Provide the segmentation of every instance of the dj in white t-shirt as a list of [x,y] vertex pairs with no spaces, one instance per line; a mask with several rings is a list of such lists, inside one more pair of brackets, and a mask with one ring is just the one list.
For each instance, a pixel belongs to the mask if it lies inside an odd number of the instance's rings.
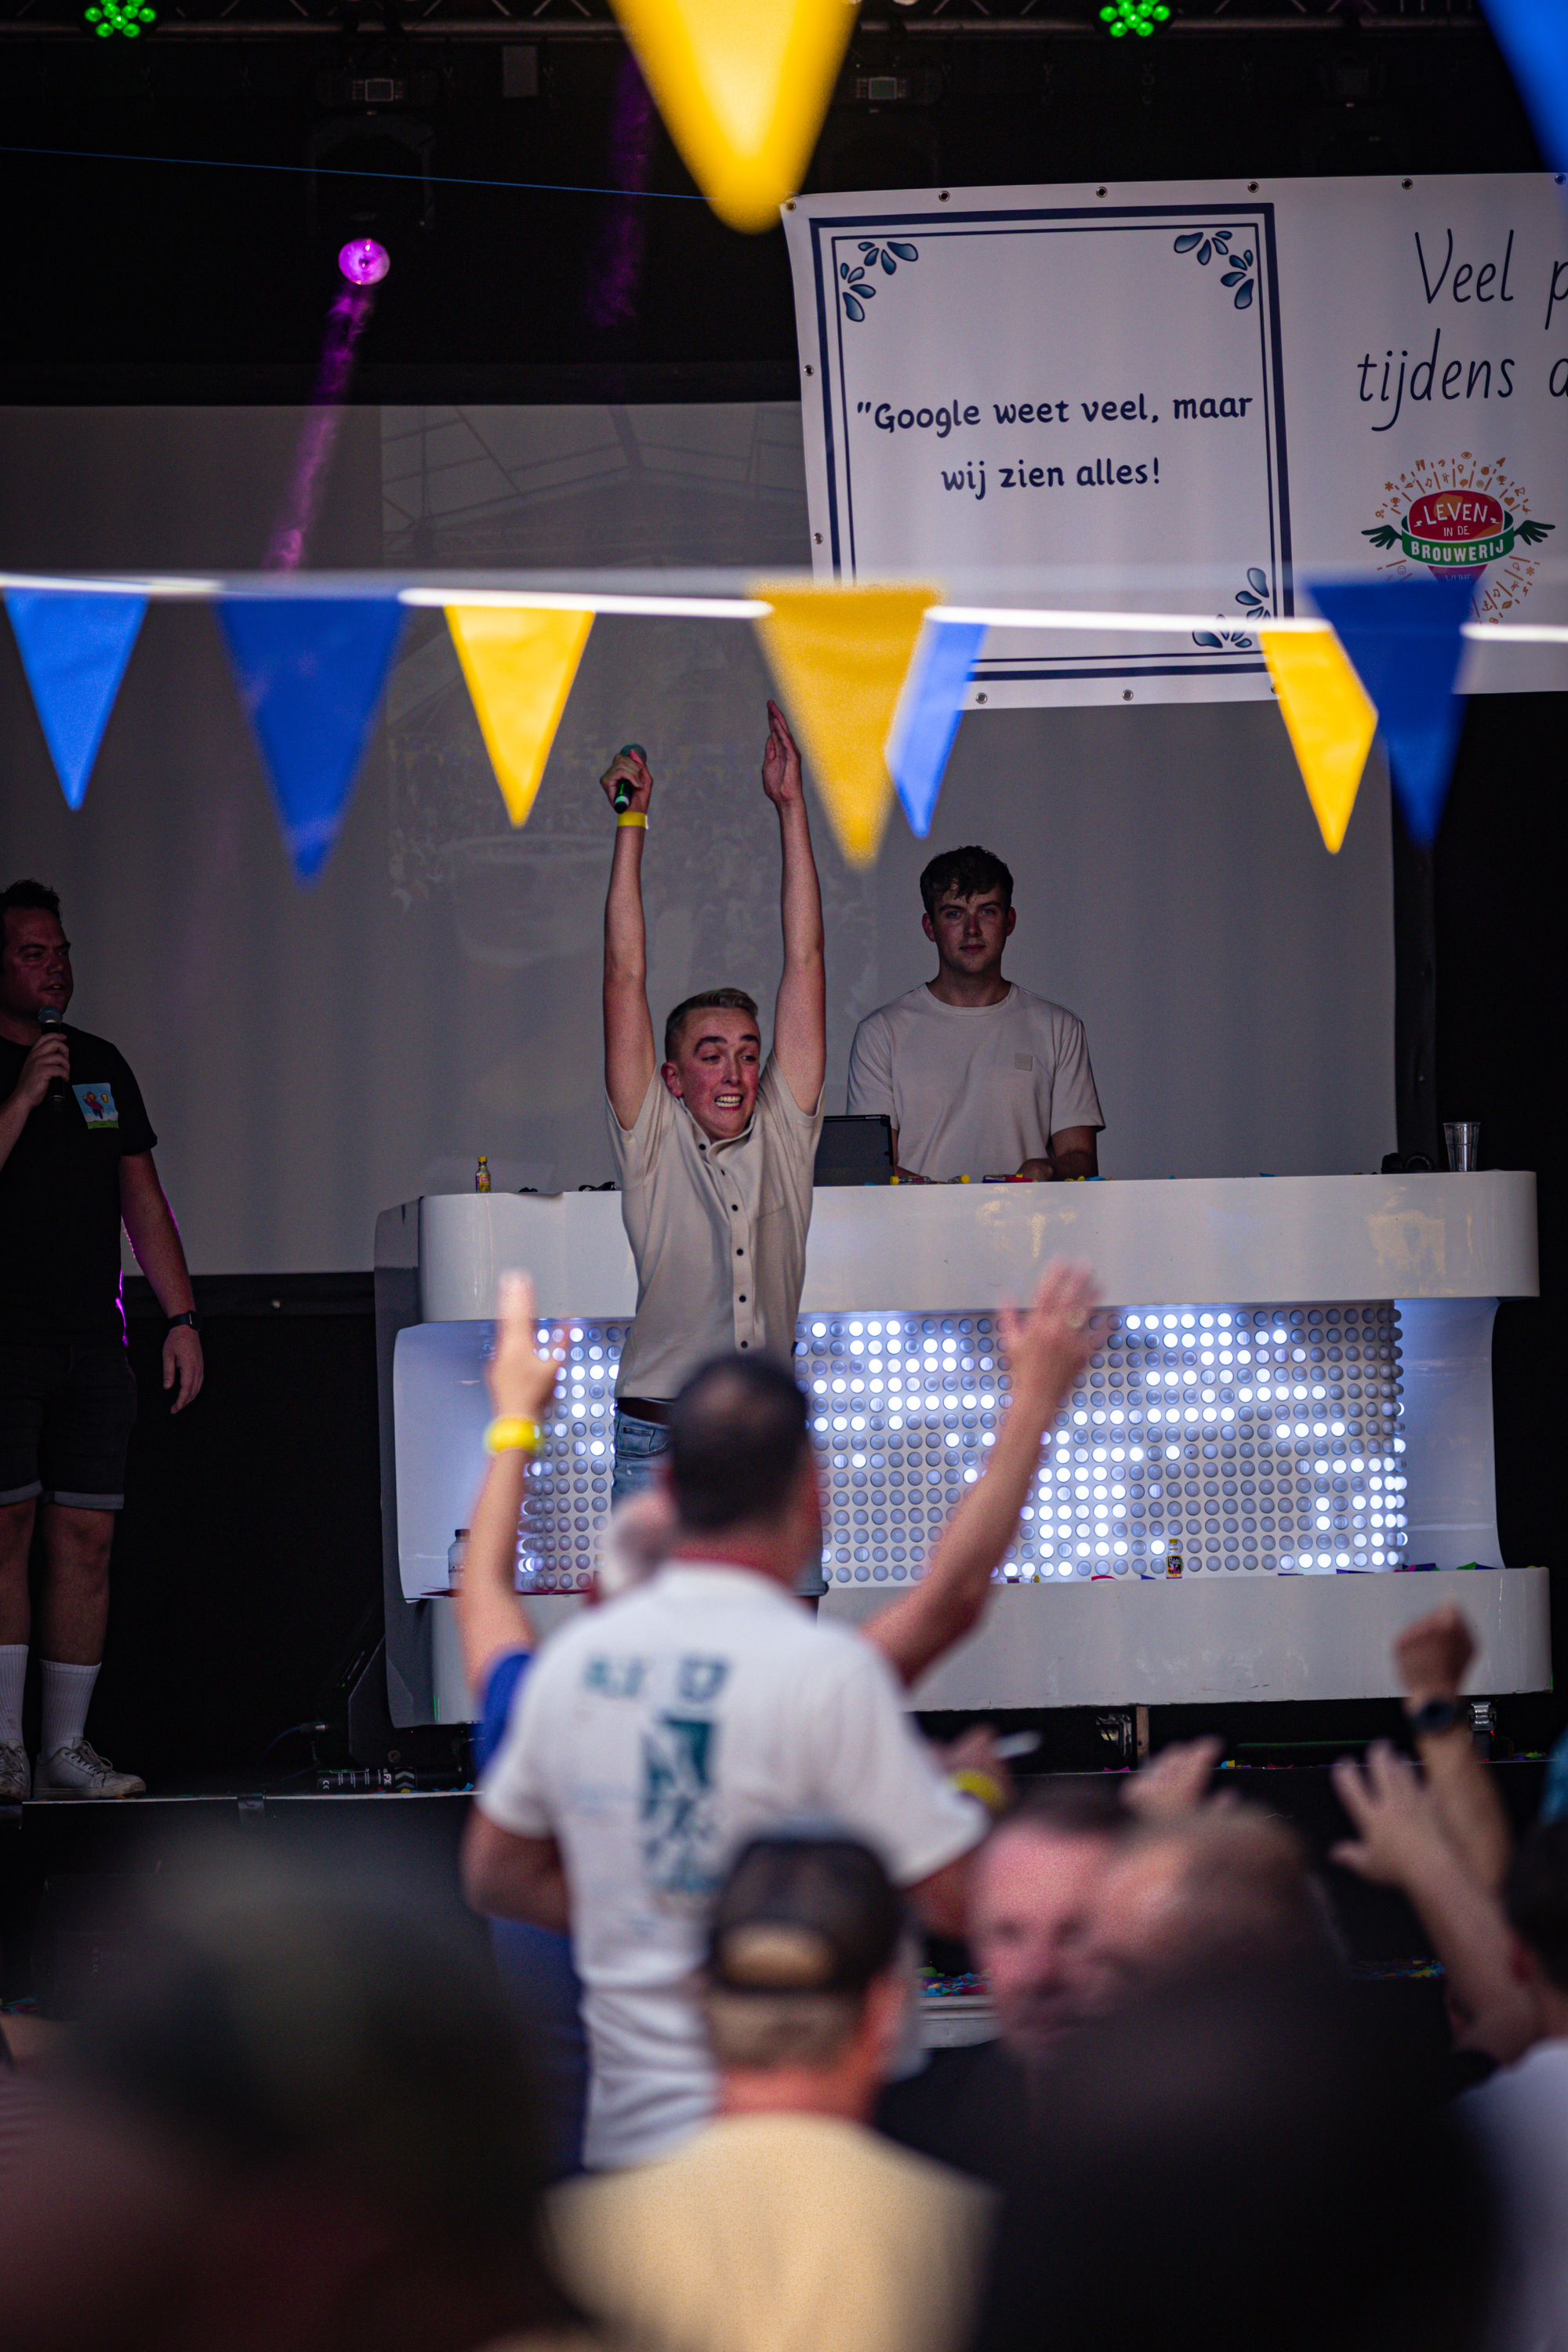
[[908,1180],[933,1181],[1011,1174],[1044,1181],[1097,1174],[1097,1134],[1103,1125],[1082,1023],[1076,1014],[1005,981],[1001,969],[1004,948],[1016,924],[1012,875],[1001,860],[973,845],[942,854],[922,872],[923,929],[940,956],[937,977],[868,1015],[858,1027],[849,1061],[848,1112],[890,1117],[899,1173]]

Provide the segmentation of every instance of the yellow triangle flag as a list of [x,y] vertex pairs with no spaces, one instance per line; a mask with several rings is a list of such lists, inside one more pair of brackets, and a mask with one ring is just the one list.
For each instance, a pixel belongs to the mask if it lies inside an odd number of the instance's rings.
[[527,822],[593,622],[592,611],[527,609],[456,604],[444,608],[488,752],[514,827]]
[[737,230],[759,231],[776,226],[781,204],[801,185],[857,13],[844,0],[614,0],[614,5],[668,131],[692,176],[720,218]]
[[1264,629],[1259,634],[1284,719],[1312,807],[1328,850],[1336,854],[1342,843],[1377,724],[1377,713],[1337,635],[1331,631],[1301,633]]
[[936,589],[915,583],[897,587],[761,584],[751,592],[770,603],[773,611],[756,625],[790,719],[797,732],[845,859],[853,866],[868,867],[878,855],[895,789],[885,749],[926,609],[939,600]]

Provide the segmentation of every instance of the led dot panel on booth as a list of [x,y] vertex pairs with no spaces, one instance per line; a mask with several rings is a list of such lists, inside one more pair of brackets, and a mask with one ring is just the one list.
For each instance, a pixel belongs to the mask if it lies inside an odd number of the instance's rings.
[[[1017,1538],[998,1572],[1006,1580],[1388,1570],[1404,1559],[1406,1529],[1398,1312],[1388,1301],[1327,1306],[1127,1307],[1095,1358],[1046,1449]],[[797,1328],[796,1372],[808,1392],[826,1504],[825,1571],[837,1582],[900,1582],[918,1574],[947,1514],[981,1471],[1008,1389],[992,1316],[890,1312],[803,1318]],[[607,1507],[613,1444],[613,1389],[624,1325],[572,1324],[558,1423],[532,1475],[519,1556],[523,1582],[541,1590],[571,1589],[587,1582],[595,1528]]]

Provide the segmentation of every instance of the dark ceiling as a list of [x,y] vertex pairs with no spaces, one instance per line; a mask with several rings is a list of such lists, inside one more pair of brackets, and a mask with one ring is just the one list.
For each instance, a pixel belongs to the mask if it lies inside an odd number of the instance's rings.
[[[0,0],[0,156],[7,199],[1,398],[24,399],[288,399],[309,389],[339,242],[356,227],[379,234],[395,257],[362,352],[360,399],[795,396],[795,328],[782,236],[735,236],[700,204],[658,121],[649,121],[604,0],[416,0],[416,15],[301,0],[167,0],[139,40],[94,37],[67,0]],[[1195,0],[1150,39],[1107,37],[1089,0],[1020,0],[1007,17],[974,0],[866,1],[806,186],[819,188],[1536,168],[1540,158],[1508,74],[1471,0],[1447,9],[1342,7],[1322,0]],[[633,184],[626,197],[562,191]]]

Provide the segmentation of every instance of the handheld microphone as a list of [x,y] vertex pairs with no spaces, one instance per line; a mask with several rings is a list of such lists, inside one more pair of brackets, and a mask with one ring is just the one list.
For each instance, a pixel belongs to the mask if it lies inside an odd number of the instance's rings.
[[[630,781],[623,776],[617,782],[612,804],[617,814],[625,814],[630,807],[634,788]],[[617,757],[634,752],[646,762],[647,755],[645,748],[639,744],[631,743],[622,746]]]
[[[37,1017],[40,1030],[46,1036],[63,1030],[65,1025],[64,1015],[54,1006],[44,1006],[38,1010]],[[65,1082],[58,1077],[50,1081],[45,1099],[58,1108],[65,1102],[67,1092]]]

